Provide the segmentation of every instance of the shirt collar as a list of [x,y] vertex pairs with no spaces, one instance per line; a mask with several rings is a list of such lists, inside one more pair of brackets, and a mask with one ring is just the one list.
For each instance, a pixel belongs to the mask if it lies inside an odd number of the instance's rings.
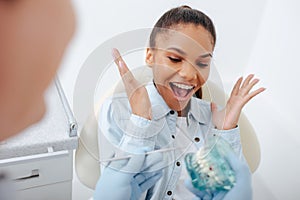
[[200,123],[204,124],[208,124],[208,121],[207,116],[211,116],[209,115],[211,114],[207,113],[206,109],[204,109],[205,106],[203,100],[199,99],[195,97],[192,97],[191,100],[190,105],[190,109],[188,113],[188,115],[191,114],[194,118],[194,119]]
[[152,116],[154,120],[157,120],[163,117],[168,114],[171,110],[166,103],[162,97],[158,92],[153,82],[149,82],[146,87],[149,97],[152,107]]
[[[158,92],[152,81],[146,85],[146,87],[149,97],[152,107],[152,116],[154,120],[157,120],[167,115],[171,110],[166,103],[162,97]],[[205,110],[199,101],[203,101],[202,100],[194,97],[191,98],[190,109],[187,115],[192,115],[197,122],[204,124],[208,124],[207,120],[205,116],[210,116],[205,111]]]

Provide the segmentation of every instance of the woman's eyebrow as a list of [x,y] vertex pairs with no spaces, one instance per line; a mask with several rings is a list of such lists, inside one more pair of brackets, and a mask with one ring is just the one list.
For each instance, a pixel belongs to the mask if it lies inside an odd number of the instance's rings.
[[[187,55],[186,52],[183,51],[183,50],[176,47],[170,47],[166,49],[168,50],[172,50],[177,52],[182,55]],[[207,53],[199,56],[201,58],[212,57],[212,54],[211,53]]]
[[170,47],[166,49],[168,50],[172,50],[177,52],[182,55],[187,55],[186,52],[185,52],[181,49],[174,47]]
[[212,54],[211,53],[207,53],[207,54],[200,55],[199,57],[204,58],[208,57],[212,57]]

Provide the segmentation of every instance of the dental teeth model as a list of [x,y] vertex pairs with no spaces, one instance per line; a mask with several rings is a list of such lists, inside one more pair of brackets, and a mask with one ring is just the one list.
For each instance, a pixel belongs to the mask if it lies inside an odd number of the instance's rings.
[[213,192],[221,190],[230,190],[234,186],[235,182],[235,174],[234,172],[225,158],[225,155],[228,148],[231,148],[225,140],[220,137],[215,136],[210,138],[206,140],[206,143],[203,148],[199,149],[196,153],[189,153],[185,156],[185,160],[186,168],[192,180],[193,186],[198,189],[203,191],[204,190],[208,191]]

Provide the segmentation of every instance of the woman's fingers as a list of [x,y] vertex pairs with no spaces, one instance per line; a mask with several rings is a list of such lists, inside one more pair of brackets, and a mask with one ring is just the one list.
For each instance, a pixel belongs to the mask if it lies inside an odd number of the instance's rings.
[[116,48],[113,48],[112,51],[112,55],[114,59],[115,64],[117,65],[121,76],[122,76],[128,71],[130,70],[128,68],[121,56],[119,52]]
[[241,87],[242,88],[246,87],[254,76],[254,74],[250,74],[250,76],[249,74],[243,83]]
[[[261,88],[255,91],[256,92],[251,92],[249,95],[250,90],[259,82],[259,79],[253,79],[254,75],[255,74],[249,74],[246,79],[245,78],[244,82],[242,77],[240,78],[239,79],[235,85],[232,91],[231,96],[234,95],[241,95],[242,97],[246,97],[247,99],[250,97],[251,97],[250,99],[260,93],[265,90],[265,88]],[[243,84],[242,82],[243,80]]]
[[114,48],[112,51],[112,55],[114,59],[115,64],[117,65],[121,76],[122,77],[126,75],[127,76],[129,76],[125,74],[130,73],[132,77],[133,77],[133,76],[130,71],[126,64],[122,58],[118,50]]
[[122,78],[125,88],[130,104],[132,111],[132,113],[139,116],[150,120],[151,118],[151,105],[147,91],[145,87],[136,80],[134,76],[131,72],[122,58],[118,50],[114,48],[112,51],[112,55],[117,66],[118,66],[119,72]]
[[112,51],[112,55],[117,66],[118,66],[119,72],[121,76],[128,96],[131,96],[132,94],[138,87],[139,86],[137,81],[131,72],[122,58],[118,50],[114,48]]
[[239,92],[240,86],[242,82],[243,78],[244,77],[240,77],[234,86],[233,90],[232,88],[231,97],[233,95],[237,95]]
[[259,82],[259,79],[255,79],[251,81],[251,82],[244,86],[244,88],[242,88],[241,93],[243,96],[247,95],[254,86],[255,85]]
[[247,100],[245,101],[247,102],[254,97],[260,93],[264,91],[265,91],[266,88],[260,88],[248,94],[246,97]]
[[262,87],[254,91],[250,92],[253,88],[259,81],[259,79],[253,79],[254,75],[252,74],[250,74],[245,80],[242,85],[238,92],[242,97],[244,99],[244,103],[246,103],[255,96],[264,91],[266,89]]

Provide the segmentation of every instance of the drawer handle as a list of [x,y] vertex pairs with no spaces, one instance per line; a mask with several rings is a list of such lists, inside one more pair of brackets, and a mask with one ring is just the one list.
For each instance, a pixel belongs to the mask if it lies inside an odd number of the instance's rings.
[[35,178],[39,177],[39,170],[37,169],[33,169],[35,170],[32,170],[31,174],[21,177],[14,179],[14,181],[18,181],[27,180],[28,179]]

